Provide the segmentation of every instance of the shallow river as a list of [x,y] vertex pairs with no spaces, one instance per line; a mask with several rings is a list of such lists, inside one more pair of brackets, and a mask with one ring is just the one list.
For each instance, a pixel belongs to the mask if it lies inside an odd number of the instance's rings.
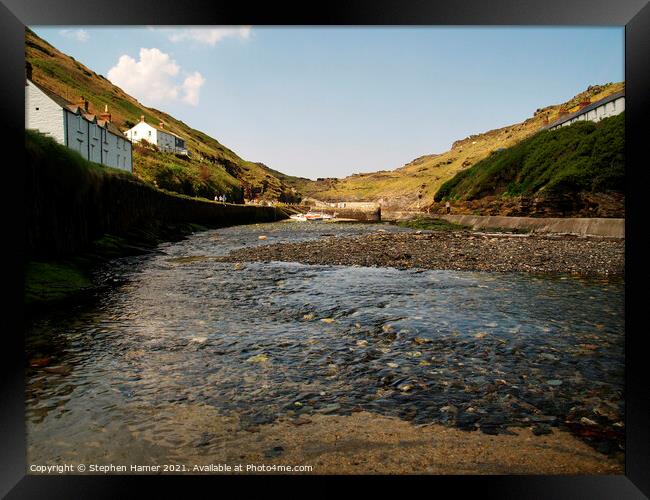
[[210,259],[240,247],[376,231],[380,227],[390,231],[405,230],[386,225],[299,223],[287,222],[220,229],[196,234],[183,241],[161,245],[155,254],[119,259],[97,272],[100,278],[111,285],[90,302],[66,307],[31,320],[26,343],[30,359],[47,359],[47,366],[30,367],[26,376],[29,462],[49,463],[75,459],[100,462],[179,458],[216,437],[205,433],[200,415],[236,416],[238,428],[254,428],[286,415],[341,414],[362,410],[399,417],[417,423],[437,422],[494,434],[509,432],[509,427],[534,425],[543,434],[548,426],[566,426],[604,453],[619,450],[623,441],[624,284],[620,281],[467,272],[333,266],[311,266],[294,263],[223,263]]

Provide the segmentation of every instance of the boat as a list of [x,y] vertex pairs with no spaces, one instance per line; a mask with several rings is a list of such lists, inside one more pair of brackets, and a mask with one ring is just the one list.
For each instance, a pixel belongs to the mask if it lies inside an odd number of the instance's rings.
[[309,211],[304,214],[295,214],[290,216],[290,219],[298,221],[314,221],[329,220],[334,218],[332,215],[328,214]]

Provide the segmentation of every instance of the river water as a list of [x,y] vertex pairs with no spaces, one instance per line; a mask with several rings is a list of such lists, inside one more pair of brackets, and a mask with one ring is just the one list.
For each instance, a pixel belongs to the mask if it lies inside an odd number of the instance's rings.
[[31,463],[59,463],[67,460],[130,463],[137,460],[166,460],[187,456],[208,443],[218,445],[220,435],[211,425],[221,417],[237,428],[252,430],[282,417],[319,413],[344,415],[361,409],[418,423],[436,422],[491,434],[508,433],[512,427],[534,427],[543,434],[550,425],[567,428],[606,454],[620,450],[623,442],[624,283],[615,280],[488,273],[335,266],[313,266],[296,263],[223,263],[212,259],[244,246],[367,233],[379,230],[410,231],[389,225],[298,223],[286,222],[219,229],[195,234],[183,241],[160,245],[154,254],[119,259],[97,271],[99,279],[111,284],[91,300],[32,318],[27,329],[28,358],[48,361],[27,371],[28,456]]

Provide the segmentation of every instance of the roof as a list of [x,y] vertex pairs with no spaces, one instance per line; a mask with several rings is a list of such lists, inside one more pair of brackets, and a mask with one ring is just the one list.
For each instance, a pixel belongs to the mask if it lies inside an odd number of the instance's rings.
[[625,96],[625,91],[624,90],[611,94],[608,96],[584,107],[575,112],[565,116],[548,125],[546,129],[550,128],[555,127],[573,119],[590,111],[617,99]]
[[83,108],[76,104],[71,103],[66,99],[34,82],[33,80],[27,80],[40,90],[61,107],[75,114],[78,114],[91,123],[96,123],[101,127],[114,134],[124,139],[124,134],[111,122],[100,119],[94,114],[85,113]]
[[101,119],[96,121],[101,126],[105,128],[110,132],[123,138],[125,137],[122,131],[116,126],[111,122],[105,121],[107,120],[101,120]]
[[152,126],[157,130],[166,133],[184,141],[185,140],[181,137],[173,133],[166,129],[158,127]]

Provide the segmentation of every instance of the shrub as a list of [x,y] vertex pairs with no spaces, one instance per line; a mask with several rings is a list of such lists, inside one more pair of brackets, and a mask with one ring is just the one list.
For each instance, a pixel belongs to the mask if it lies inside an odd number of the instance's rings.
[[601,192],[610,190],[623,192],[625,163],[624,152],[625,143],[624,124],[624,113],[598,122],[580,122],[552,131],[543,131],[496,155],[491,155],[468,169],[460,172],[442,185],[434,197],[435,201],[463,199],[468,200],[476,199],[489,195],[519,196],[523,195],[530,196],[543,190],[546,194],[563,194],[581,191]]

